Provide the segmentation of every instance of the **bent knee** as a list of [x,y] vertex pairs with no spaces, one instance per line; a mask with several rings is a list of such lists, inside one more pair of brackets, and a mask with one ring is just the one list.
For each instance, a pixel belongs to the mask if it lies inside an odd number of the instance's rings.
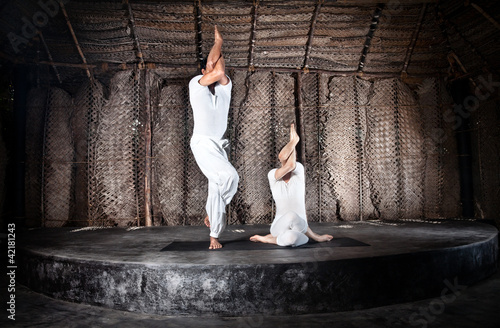
[[296,231],[303,233],[305,233],[307,230],[308,225],[306,220],[293,211],[290,211],[283,215],[286,219],[289,224],[290,229]]
[[299,246],[304,244],[308,242],[308,237],[298,232],[289,230],[281,234],[277,237],[277,244],[281,246],[293,246],[291,247]]
[[231,183],[236,183],[236,185],[239,181],[239,176],[237,172],[234,168],[231,167],[231,169],[228,169],[223,171],[219,173],[221,179],[225,182],[227,181]]
[[239,177],[235,169],[231,167],[231,169],[229,169],[222,171],[218,172],[218,183],[217,181],[218,188],[222,188],[223,192],[230,191],[231,193],[235,193],[239,182]]

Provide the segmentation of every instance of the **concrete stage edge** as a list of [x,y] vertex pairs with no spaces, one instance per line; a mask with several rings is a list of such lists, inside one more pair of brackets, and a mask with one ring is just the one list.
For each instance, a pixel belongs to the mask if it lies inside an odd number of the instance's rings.
[[[332,223],[310,223],[311,228],[318,233],[329,233],[338,238],[349,237],[370,246],[259,249],[259,244],[252,245],[253,250],[235,250],[161,251],[173,241],[205,241],[208,249],[208,229],[200,226],[182,227],[155,227],[135,229],[109,228],[92,230],[69,228],[31,230],[23,233],[17,244],[19,264],[17,272],[20,282],[33,290],[58,299],[95,305],[121,310],[164,315],[211,315],[230,316],[314,313],[352,310],[438,297],[445,302],[451,300],[461,289],[485,278],[496,272],[498,255],[498,230],[491,225],[469,221],[447,221],[394,223],[371,221],[336,224]],[[220,239],[224,242],[247,239],[254,234],[268,234],[269,225],[233,225],[228,227]]]

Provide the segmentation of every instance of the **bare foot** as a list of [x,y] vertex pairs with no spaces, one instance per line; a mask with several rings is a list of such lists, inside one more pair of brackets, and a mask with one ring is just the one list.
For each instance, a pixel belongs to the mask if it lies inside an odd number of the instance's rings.
[[210,244],[209,249],[218,249],[222,248],[222,246],[218,240],[217,238],[211,237],[210,238]]
[[333,236],[326,234],[322,235],[317,235],[317,237],[313,239],[318,242],[324,242],[329,241],[334,238],[333,237]]
[[207,215],[204,220],[205,225],[210,228],[210,223],[208,215]]
[[215,41],[223,43],[223,39],[219,31],[218,30],[217,25],[215,25],[214,28]]
[[265,236],[257,235],[255,235],[251,237],[250,238],[251,241],[256,242],[268,243],[272,244],[276,244],[276,237],[275,237],[270,234],[269,234]]
[[290,127],[290,141],[296,144],[300,141],[300,138],[295,129],[295,126],[293,122]]
[[318,242],[324,242],[329,241],[334,238],[330,235],[329,234],[319,235],[312,231],[310,227],[307,228],[306,236]]

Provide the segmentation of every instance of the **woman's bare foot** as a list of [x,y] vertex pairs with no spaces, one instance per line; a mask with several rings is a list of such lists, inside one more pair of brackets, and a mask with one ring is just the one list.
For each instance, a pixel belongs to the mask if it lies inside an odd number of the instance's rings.
[[330,235],[329,234],[319,235],[312,231],[310,227],[307,228],[306,236],[318,242],[324,242],[329,241],[334,238]]
[[317,237],[312,239],[318,242],[326,242],[331,240],[332,238],[333,240],[333,236],[326,234],[324,235],[317,235]]
[[276,237],[275,237],[270,234],[269,234],[265,236],[257,235],[255,235],[251,237],[250,238],[251,241],[256,242],[268,243],[273,244],[277,244],[276,239]]
[[210,223],[208,215],[207,215],[204,220],[205,225],[210,228]]
[[294,123],[292,123],[290,127],[290,142],[292,142],[296,145],[300,140],[300,138],[296,131]]
[[209,249],[218,249],[222,248],[222,243],[221,245],[217,238],[211,237],[210,238],[210,244]]

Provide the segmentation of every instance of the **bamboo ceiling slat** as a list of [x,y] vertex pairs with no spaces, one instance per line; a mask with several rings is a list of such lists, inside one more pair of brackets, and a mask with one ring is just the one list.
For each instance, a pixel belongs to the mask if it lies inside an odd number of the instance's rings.
[[[255,66],[294,68],[309,55],[311,67],[328,70],[352,69],[352,59],[361,55],[370,26],[373,12],[378,4],[385,4],[367,54],[366,65],[376,65],[372,71],[381,70],[378,64],[386,63],[392,73],[395,65],[406,61],[398,53],[407,54],[423,4],[428,4],[418,36],[414,42],[407,68],[408,72],[423,70],[413,65],[432,68],[431,72],[447,67],[445,37],[439,27],[440,20],[437,13],[441,11],[453,26],[447,25],[446,30],[454,50],[459,56],[468,70],[477,70],[488,62],[491,66],[498,56],[498,47],[494,41],[500,35],[492,22],[472,5],[450,0],[433,1],[429,0],[389,1],[362,0],[358,1],[259,1],[254,36],[252,35],[254,1],[222,2],[209,0],[200,2],[184,0],[173,2],[147,1],[129,1],[134,17],[134,25],[130,26],[127,11],[127,4],[122,1],[74,1],[66,4],[77,40],[89,63],[109,62],[114,63],[124,62],[131,64],[141,59],[135,57],[133,35],[137,37],[135,49],[139,43],[145,61],[169,65],[182,64],[191,65],[193,56],[190,52],[197,49],[195,8],[199,5],[201,12],[201,42],[198,49],[207,54],[213,42],[213,26],[217,24],[223,34],[225,42],[224,54],[231,65],[248,69],[251,51]],[[46,45],[51,55],[47,55],[42,41],[33,38],[23,51],[24,61],[29,62],[37,61],[78,63],[78,55],[62,15],[55,15],[42,29]],[[7,31],[12,30],[19,34],[22,15],[30,17],[40,8],[36,0],[27,0],[6,5],[0,17],[0,26]],[[500,5],[493,1],[477,0],[473,2],[498,21]],[[15,54],[5,32],[0,32],[0,43],[6,45],[2,52],[4,58],[15,58]],[[313,23],[313,16],[319,3],[321,7]],[[314,24],[314,34],[310,37],[311,28]],[[51,77],[57,81],[56,73]]]

